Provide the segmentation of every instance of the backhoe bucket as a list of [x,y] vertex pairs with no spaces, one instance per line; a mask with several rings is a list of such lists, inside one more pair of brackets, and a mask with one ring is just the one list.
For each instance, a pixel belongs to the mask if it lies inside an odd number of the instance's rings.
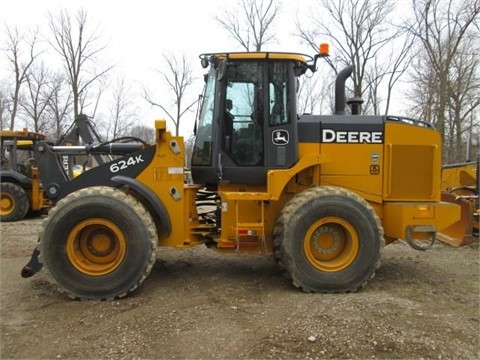
[[461,217],[459,221],[437,233],[437,239],[454,247],[461,247],[478,241],[478,215],[476,207],[476,199],[468,199],[449,193],[444,192],[442,195],[442,201],[458,204],[461,208]]

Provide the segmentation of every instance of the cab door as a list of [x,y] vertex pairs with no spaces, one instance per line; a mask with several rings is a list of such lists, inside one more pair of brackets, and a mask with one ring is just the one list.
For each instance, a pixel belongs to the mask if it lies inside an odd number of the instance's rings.
[[290,168],[298,161],[298,147],[294,61],[278,59],[221,59],[209,73],[199,118],[199,124],[192,156],[192,176],[194,181],[213,185],[221,183],[229,183],[253,185],[266,185],[268,169]]
[[248,61],[232,64],[228,67],[225,86],[225,97],[218,101],[226,105],[220,125],[223,129],[222,134],[222,147],[220,156],[222,181],[236,183],[245,183],[253,185],[262,185],[266,184],[268,169],[289,168],[298,160],[296,123],[295,90],[288,78],[294,74],[290,63],[286,61],[263,60],[265,61]]
[[298,160],[298,142],[296,100],[296,80],[292,63],[287,61],[279,62],[270,62],[267,70],[268,74],[268,103],[266,109],[267,120],[265,128],[265,143],[266,167],[274,169],[289,168],[295,164]]

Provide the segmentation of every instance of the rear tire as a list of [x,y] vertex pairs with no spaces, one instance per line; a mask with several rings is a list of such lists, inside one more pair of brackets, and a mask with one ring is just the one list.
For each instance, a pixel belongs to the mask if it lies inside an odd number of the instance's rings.
[[157,234],[156,229],[150,214],[140,202],[120,190],[107,187],[90,187],[73,193],[61,200],[50,212],[43,225],[43,231],[40,237],[39,247],[41,260],[61,291],[66,293],[71,298],[104,300],[123,297],[135,290],[145,279],[150,272],[156,259]]
[[1,193],[0,198],[0,220],[3,222],[9,222],[16,221],[20,220],[24,218],[28,211],[30,206],[28,197],[26,192],[23,188],[16,184],[7,182],[3,182],[5,183],[0,183],[0,189]]
[[380,220],[371,206],[363,199],[357,195],[344,189],[333,187],[317,187],[305,191],[297,195],[286,204],[276,223],[274,238],[274,255],[295,286],[307,292],[353,292],[363,288],[373,276],[380,263],[380,255],[383,244],[383,230]]

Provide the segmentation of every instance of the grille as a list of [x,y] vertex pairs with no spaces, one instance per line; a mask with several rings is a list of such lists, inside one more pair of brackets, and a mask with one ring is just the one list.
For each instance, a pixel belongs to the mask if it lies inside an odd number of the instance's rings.
[[434,196],[433,180],[434,182],[435,146],[415,145],[395,145],[389,144],[389,154],[387,174],[386,194],[387,198],[394,200],[419,200],[432,199]]

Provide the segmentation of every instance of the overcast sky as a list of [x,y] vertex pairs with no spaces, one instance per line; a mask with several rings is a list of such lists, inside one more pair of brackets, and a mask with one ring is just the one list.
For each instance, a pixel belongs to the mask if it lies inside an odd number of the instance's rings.
[[[138,120],[151,127],[155,119],[167,118],[160,108],[150,106],[142,97],[142,88],[148,89],[154,99],[164,103],[163,94],[168,93],[154,69],[161,69],[162,54],[169,52],[177,55],[186,54],[193,67],[193,75],[199,80],[191,88],[196,98],[203,86],[201,79],[205,71],[198,60],[198,55],[207,52],[237,51],[242,50],[214,18],[223,14],[225,8],[237,4],[239,0],[179,0],[175,1],[151,0],[112,0],[2,0],[0,8],[0,24],[3,28],[0,35],[4,35],[5,25],[11,28],[16,27],[21,31],[38,27],[42,33],[51,36],[51,32],[48,25],[48,14],[58,14],[61,9],[67,9],[73,17],[78,9],[83,8],[87,11],[89,32],[98,24],[101,40],[107,46],[100,56],[107,65],[116,64],[114,77],[124,77],[138,95]],[[297,18],[303,19],[311,15],[313,0],[280,0],[282,7],[275,25],[275,32],[278,42],[264,47],[265,50],[274,50],[304,53],[313,55],[312,49],[301,42],[294,34]],[[191,111],[182,121],[181,133],[187,137],[192,130],[195,111]],[[9,70],[5,61],[5,56],[0,56],[0,79],[5,78],[5,69]],[[401,101],[392,101],[391,113],[403,113]],[[409,0],[399,0],[398,12],[408,5]],[[100,105],[105,108],[107,103],[103,100]],[[173,124],[168,124],[169,129],[174,130]],[[0,44],[4,44],[5,39],[0,38]],[[171,105],[171,95],[166,105]],[[318,39],[319,44],[327,39]]]
[[[129,68],[154,67],[158,62],[158,56],[165,51],[186,53],[197,59],[199,53],[239,50],[238,46],[219,25],[214,16],[222,15],[224,7],[236,4],[238,0],[194,0],[160,1],[142,0],[133,1],[71,0],[3,0],[0,9],[0,22],[9,26],[18,26],[22,28],[34,28],[37,24],[42,30],[49,31],[47,23],[49,13],[57,14],[61,8],[68,9],[72,15],[80,8],[86,9],[91,25],[100,24],[100,32],[108,42],[108,53],[115,61],[124,64]],[[296,13],[300,3],[304,9],[308,2],[304,0],[283,0],[282,12],[277,25],[276,33],[281,42],[270,45],[270,49],[287,51],[312,52],[306,46],[299,43],[291,33],[295,28]]]
[[[48,13],[57,14],[60,9],[67,9],[72,15],[80,8],[87,10],[89,27],[99,23],[99,32],[107,44],[107,49],[101,54],[105,62],[117,64],[116,72],[124,73],[128,81],[148,85],[153,75],[152,69],[158,69],[162,54],[167,51],[177,54],[185,53],[191,57],[194,73],[200,78],[204,71],[197,60],[199,53],[241,50],[238,46],[219,25],[214,16],[223,14],[224,7],[236,4],[237,0],[179,0],[175,1],[149,0],[126,1],[78,0],[3,0],[0,9],[0,24],[9,26],[11,28],[17,26],[20,30],[33,29],[37,26],[44,32],[50,34],[48,26]],[[294,30],[297,11],[300,7],[306,10],[308,1],[304,0],[282,0],[283,5],[276,31],[280,43],[270,45],[269,50],[279,50],[292,52],[313,53],[310,49],[291,34]],[[145,115],[149,122],[152,116],[156,118],[164,116],[157,108]],[[1,68],[5,68],[4,56],[0,61]],[[141,106],[150,109],[144,101]],[[0,74],[0,79],[5,76]]]

